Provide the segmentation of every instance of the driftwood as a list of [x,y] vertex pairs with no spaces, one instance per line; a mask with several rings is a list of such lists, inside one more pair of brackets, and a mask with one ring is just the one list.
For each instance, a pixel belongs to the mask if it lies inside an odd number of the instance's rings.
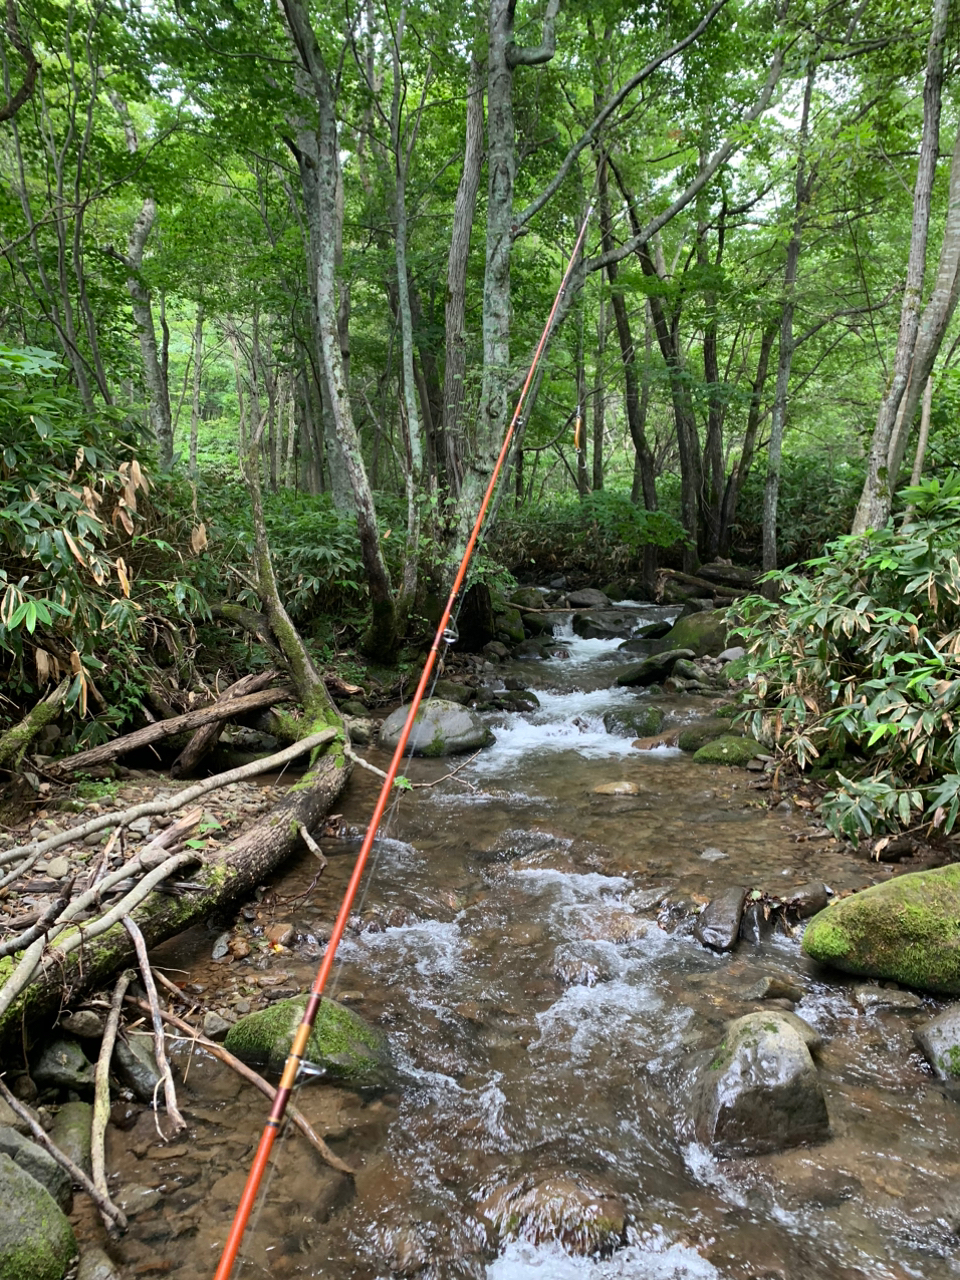
[[197,709],[171,719],[159,721],[109,742],[57,761],[51,768],[60,775],[74,773],[109,762],[122,755],[183,731],[193,730],[214,721],[220,721],[270,706],[278,702],[291,700],[296,696],[289,687],[264,690],[226,701],[221,700],[207,707]]
[[[273,755],[206,779],[166,799],[149,801],[122,810],[100,815],[66,831],[0,853],[0,866],[21,858],[32,864],[41,855],[64,845],[81,841],[88,835],[116,826],[127,825],[138,817],[167,815],[180,809],[207,793],[260,774],[281,769],[296,758],[327,744],[336,737],[336,730],[329,728],[304,738]],[[29,866],[24,862],[9,879],[17,879]],[[0,887],[7,881],[0,881]]]
[[29,1128],[34,1138],[70,1176],[74,1184],[82,1188],[97,1206],[104,1217],[109,1219],[122,1231],[126,1231],[128,1224],[125,1215],[109,1198],[102,1195],[87,1174],[53,1143],[42,1127],[33,1117],[30,1112],[11,1092],[1,1077],[0,1079],[0,1094],[14,1112]]
[[160,1005],[144,939],[139,928],[130,916],[124,916],[122,921],[134,944],[143,981],[150,1007],[154,1033],[154,1055],[163,1081],[166,1109],[172,1133],[165,1135],[157,1128],[164,1140],[187,1127],[179,1109],[171,1070],[166,1055]]
[[20,722],[0,735],[0,768],[17,769],[32,741],[59,713],[61,705],[65,700],[71,684],[71,677],[68,676],[49,694],[38,702]]
[[[204,1036],[187,1021],[168,1011],[160,1009],[161,1017],[182,1032],[193,1042],[200,1045],[243,1078],[257,1088],[272,1102],[277,1090],[261,1076],[243,1063],[223,1047]],[[287,1115],[329,1166],[351,1177],[355,1176],[355,1171],[332,1152],[322,1138],[316,1133],[303,1114],[292,1104],[287,1105]],[[133,997],[127,996],[126,1001],[145,1011],[149,1011],[149,1005]]]
[[659,569],[657,573],[658,579],[658,588],[669,580],[677,583],[685,587],[693,587],[702,590],[703,594],[726,599],[738,599],[749,593],[749,588],[728,587],[694,575],[671,569]]
[[[176,779],[188,777],[194,772],[201,761],[214,747],[223,731],[225,719],[218,719],[199,728],[173,763],[170,770],[171,776]],[[268,671],[245,676],[226,689],[215,705],[219,705],[266,688],[276,677],[277,671]]]
[[[94,1185],[103,1199],[109,1199],[107,1184],[105,1154],[105,1134],[110,1115],[110,1093],[109,1074],[118,1031],[123,999],[132,976],[131,971],[124,971],[116,983],[104,1032],[95,1071],[95,1091],[91,1129],[91,1164]],[[109,1217],[104,1213],[104,1222],[109,1231],[112,1224]]]

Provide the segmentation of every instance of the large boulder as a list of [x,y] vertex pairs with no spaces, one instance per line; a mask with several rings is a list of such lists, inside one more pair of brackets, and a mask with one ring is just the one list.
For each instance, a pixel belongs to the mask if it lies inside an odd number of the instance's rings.
[[664,713],[661,708],[638,701],[634,706],[617,708],[605,714],[603,718],[604,727],[608,734],[621,737],[644,738],[658,733],[664,724]]
[[626,1209],[616,1190],[594,1177],[564,1170],[530,1175],[497,1188],[479,1204],[480,1213],[491,1222],[502,1240],[519,1239],[533,1244],[557,1242],[569,1253],[587,1256],[610,1252],[622,1243],[626,1226]]
[[727,733],[705,744],[695,751],[693,758],[696,763],[721,764],[743,766],[763,751],[763,747],[754,739]]
[[0,1280],[61,1280],[78,1249],[70,1223],[47,1190],[6,1154],[0,1152]]
[[505,607],[497,610],[495,614],[496,630],[496,638],[508,643],[515,644],[521,643],[526,637],[522,616],[518,609],[510,607]]
[[610,598],[602,591],[592,588],[587,588],[568,593],[567,600],[569,605],[574,608],[601,609],[609,608],[611,604]]
[[622,673],[617,682],[621,686],[631,687],[646,686],[661,682],[671,674],[674,665],[679,659],[695,657],[692,649],[673,648],[648,657],[638,664],[632,666]]
[[804,950],[814,959],[849,973],[898,982],[906,986],[945,995],[960,995],[960,863],[941,868],[905,874],[834,902],[811,919],[803,939]]
[[721,1156],[764,1154],[829,1138],[829,1119],[818,1074],[798,1019],[767,1011],[746,1015],[729,1024],[724,1041],[701,1072],[694,1091],[694,1122],[698,1140]]
[[960,1080],[960,1005],[954,1005],[915,1030],[914,1037],[939,1079]]
[[529,612],[524,615],[524,620],[526,628],[536,634],[540,634],[552,637],[556,629],[565,627],[571,617],[571,613],[567,611],[548,611],[540,613]]
[[59,1163],[43,1148],[23,1136],[10,1126],[0,1126],[0,1152],[9,1156],[22,1169],[47,1189],[61,1210],[69,1212],[72,1199],[72,1185],[70,1177]]
[[591,639],[625,639],[631,636],[636,620],[636,614],[629,612],[606,608],[597,608],[575,614],[572,623],[574,632],[582,638]]
[[[451,701],[439,697],[423,700],[408,741],[408,748],[416,755],[436,757],[476,750],[490,744],[494,739],[493,734],[476,713]],[[397,744],[410,707],[405,705],[394,711],[381,726],[379,741],[384,750],[393,750]]]
[[684,727],[679,733],[676,745],[685,752],[693,753],[722,736],[738,736],[728,719],[710,716],[696,721]]
[[653,652],[662,652],[673,649],[688,649],[692,651],[691,656],[698,657],[719,653],[727,647],[728,625],[726,619],[726,610],[716,610],[712,609],[679,617],[669,632],[662,638],[653,642]]
[[509,598],[509,602],[513,605],[529,609],[542,609],[544,605],[544,594],[535,587],[520,587],[513,592]]
[[[386,1036],[351,1009],[324,997],[307,1045],[305,1061],[328,1081],[362,1089],[387,1087],[393,1078],[392,1057]],[[303,995],[292,999],[278,1001],[267,1008],[240,1018],[231,1028],[225,1040],[225,1047],[246,1063],[279,1074],[283,1068],[308,998]]]

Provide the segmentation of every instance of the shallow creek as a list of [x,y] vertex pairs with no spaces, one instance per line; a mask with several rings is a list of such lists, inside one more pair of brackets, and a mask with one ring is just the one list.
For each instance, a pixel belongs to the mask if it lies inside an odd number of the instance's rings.
[[[853,982],[833,979],[802,958],[798,938],[779,934],[721,957],[700,947],[689,930],[695,904],[736,883],[780,893],[817,878],[839,891],[890,875],[826,838],[810,838],[811,822],[789,804],[772,808],[745,771],[697,765],[671,748],[642,752],[602,729],[603,712],[646,695],[614,686],[623,662],[614,642],[566,639],[568,657],[503,668],[539,692],[540,712],[492,717],[498,741],[452,780],[406,795],[386,826],[355,929],[344,940],[333,993],[388,1030],[401,1071],[396,1091],[373,1100],[313,1082],[298,1090],[297,1104],[358,1171],[354,1186],[322,1165],[295,1132],[279,1142],[263,1205],[247,1238],[240,1275],[578,1280],[942,1278],[960,1276],[960,1104],[933,1081],[913,1046],[912,1028],[943,1005],[927,998],[919,1009],[861,1011]],[[212,1274],[266,1114],[265,1102],[206,1056],[177,1054],[190,1132],[165,1151],[144,1114],[129,1134],[111,1128],[108,1166],[152,1204],[137,1216],[123,1248],[132,1271],[170,1271],[187,1280]],[[834,1136],[823,1146],[746,1160],[717,1161],[693,1140],[689,1119],[690,1082],[729,1019],[763,1006],[745,993],[770,973],[787,974],[806,992],[795,1010],[825,1037],[819,1060]],[[308,893],[318,864],[306,855],[267,891],[273,918],[293,922],[302,941],[258,970],[250,961],[210,964],[212,934],[196,932],[165,948],[162,959],[215,1006],[277,971],[286,985],[306,989],[350,870],[357,841],[326,841],[329,868]],[[478,1205],[500,1183],[544,1171],[597,1178],[627,1204],[629,1223],[625,1247],[600,1260],[567,1256],[554,1245],[494,1241]],[[357,769],[343,803],[344,822],[361,828],[371,810],[377,779]],[[707,714],[709,699],[663,697],[669,725]],[[596,982],[565,986],[555,972],[583,957]],[[405,771],[416,781],[439,778],[451,761],[416,761]],[[592,788],[622,778],[639,787],[633,796],[598,795]]]

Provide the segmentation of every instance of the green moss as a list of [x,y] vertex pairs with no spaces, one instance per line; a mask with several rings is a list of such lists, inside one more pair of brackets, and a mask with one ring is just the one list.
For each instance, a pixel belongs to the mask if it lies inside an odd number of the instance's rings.
[[939,1063],[941,1069],[953,1076],[960,1078],[960,1046],[952,1045],[946,1054],[940,1056]]
[[442,731],[438,726],[431,741],[426,747],[421,750],[422,755],[433,758],[442,757],[446,751],[446,742]]
[[70,1224],[46,1189],[16,1165],[7,1154],[0,1156],[0,1280],[60,1280],[77,1251],[76,1240]]
[[[306,1058],[309,1063],[322,1069],[329,1080],[360,1088],[385,1087],[391,1079],[392,1060],[386,1037],[353,1010],[324,998],[307,1046]],[[227,1048],[242,1060],[278,1073],[282,1070],[297,1027],[301,1021],[308,997],[304,995],[290,1000],[279,1001],[265,1009],[241,1019],[230,1029],[225,1042]]]
[[694,761],[700,763],[723,764],[743,766],[758,755],[763,749],[760,744],[751,738],[734,736],[733,734],[725,734],[699,748],[693,756]]

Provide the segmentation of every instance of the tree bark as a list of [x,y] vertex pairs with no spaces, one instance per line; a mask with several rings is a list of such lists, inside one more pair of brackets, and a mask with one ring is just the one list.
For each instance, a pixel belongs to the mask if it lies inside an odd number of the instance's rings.
[[892,378],[881,402],[868,456],[867,473],[853,524],[853,533],[884,526],[892,510],[893,482],[889,470],[889,455],[900,405],[908,386],[918,333],[930,216],[930,205],[939,148],[939,133],[950,0],[934,0],[932,30],[928,50],[923,96],[924,120],[917,176],[914,193],[911,241]]

